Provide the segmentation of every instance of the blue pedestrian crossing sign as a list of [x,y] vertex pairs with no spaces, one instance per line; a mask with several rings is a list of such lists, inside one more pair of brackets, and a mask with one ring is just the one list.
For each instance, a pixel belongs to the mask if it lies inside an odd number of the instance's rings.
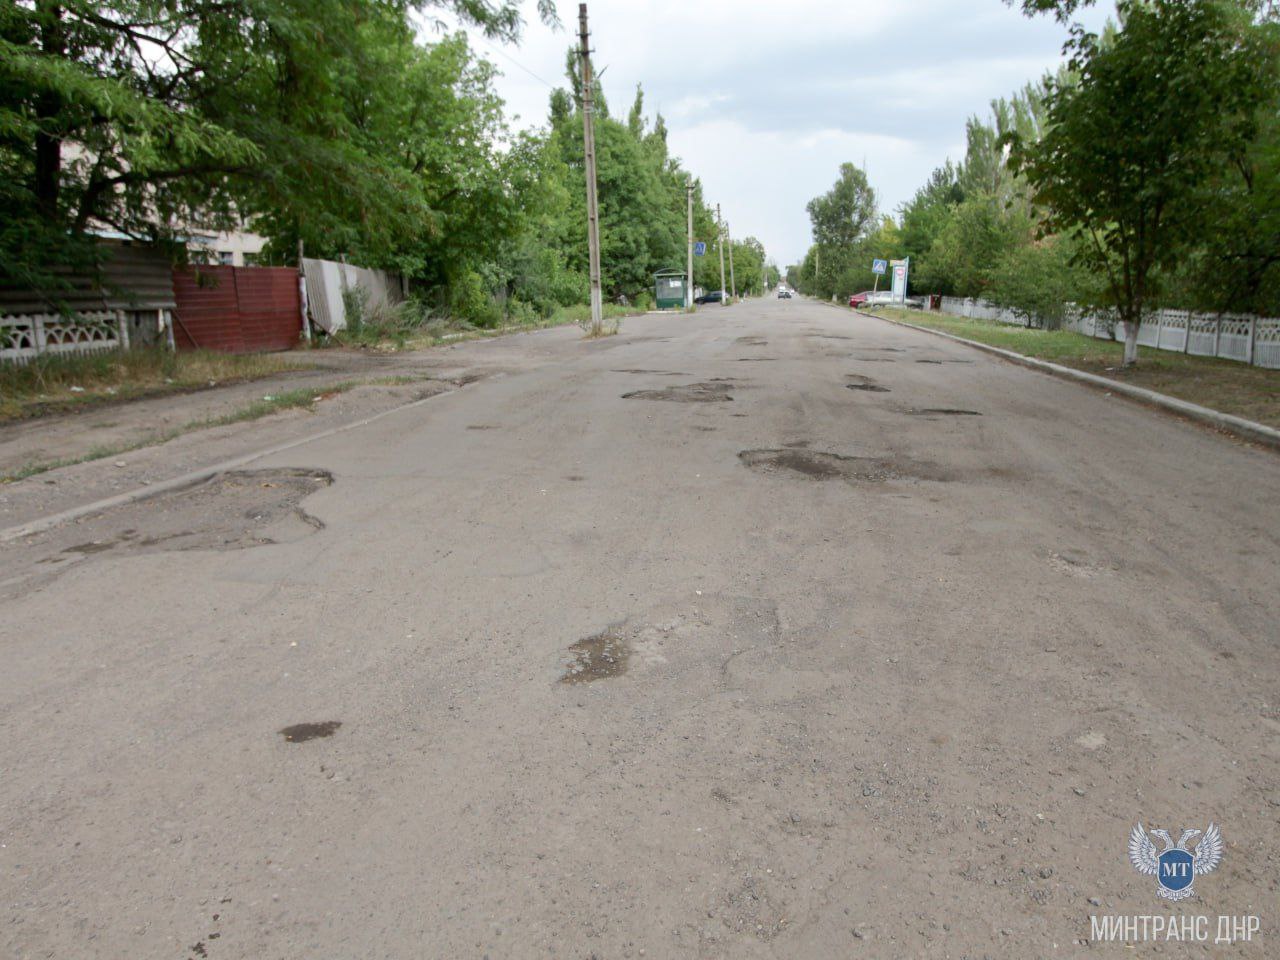
[[873,273],[882,275],[887,272],[887,261],[883,259],[873,259],[872,268]]
[[706,253],[706,242],[699,241],[694,243],[694,256],[704,256]]

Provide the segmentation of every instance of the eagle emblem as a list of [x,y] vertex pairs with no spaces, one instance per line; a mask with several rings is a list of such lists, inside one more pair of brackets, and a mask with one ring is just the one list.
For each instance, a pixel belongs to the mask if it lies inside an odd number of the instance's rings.
[[[1193,884],[1195,877],[1210,873],[1218,867],[1222,859],[1224,844],[1219,828],[1212,822],[1204,832],[1194,829],[1184,830],[1176,845],[1167,830],[1155,829],[1147,832],[1140,822],[1132,829],[1129,840],[1129,857],[1134,867],[1142,874],[1157,876],[1159,896],[1171,901],[1180,901],[1193,895]],[[1158,852],[1152,836],[1162,839],[1165,850]],[[1192,853],[1186,845],[1200,837]]]

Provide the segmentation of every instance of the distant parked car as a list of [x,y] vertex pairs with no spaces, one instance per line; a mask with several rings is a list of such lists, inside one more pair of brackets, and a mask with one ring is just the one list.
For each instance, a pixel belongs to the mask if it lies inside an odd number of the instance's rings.
[[724,290],[717,290],[708,292],[694,300],[695,304],[699,304],[722,303],[726,298]]
[[851,295],[848,302],[848,306],[855,308],[865,305],[868,300],[872,295],[872,291],[865,291]]
[[780,299],[788,299],[792,298],[792,294],[790,290],[785,288],[781,288],[778,290],[777,297]]

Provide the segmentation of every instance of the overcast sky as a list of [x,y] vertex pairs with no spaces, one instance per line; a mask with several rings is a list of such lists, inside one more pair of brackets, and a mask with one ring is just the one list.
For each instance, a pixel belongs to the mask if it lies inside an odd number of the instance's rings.
[[[962,157],[965,119],[1059,64],[1066,30],[1051,18],[1028,19],[999,0],[796,0],[785,4],[753,0],[596,0],[588,4],[595,61],[612,115],[624,119],[638,82],[644,87],[648,115],[660,111],[667,120],[670,148],[703,183],[709,203],[719,202],[735,237],[757,236],[780,266],[799,261],[811,240],[806,201],[830,188],[843,161],[866,166],[884,212],[893,213],[947,157]],[[496,87],[521,127],[544,125],[551,85],[563,86],[566,49],[577,40],[577,2],[557,1],[564,29],[556,32],[538,22],[535,0],[525,0],[526,27],[519,47],[474,38],[474,48],[501,69]],[[1114,7],[1104,0],[1082,20],[1097,29]]]

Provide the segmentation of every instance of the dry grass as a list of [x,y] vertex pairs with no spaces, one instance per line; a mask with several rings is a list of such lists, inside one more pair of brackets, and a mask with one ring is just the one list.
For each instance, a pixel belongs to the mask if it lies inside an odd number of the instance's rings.
[[277,354],[234,355],[209,351],[172,352],[159,348],[70,355],[43,355],[24,365],[0,364],[0,422],[70,411],[92,405],[141,398],[266,377],[285,371],[306,368]]
[[883,307],[876,313],[986,344],[1152,390],[1223,412],[1275,427],[1280,427],[1280,370],[1269,370],[1233,361],[1191,356],[1170,351],[1139,347],[1139,364],[1128,370],[1121,369],[1123,346],[1119,343],[1099,340],[1069,331],[1047,331],[1014,327],[989,321],[969,319]]

